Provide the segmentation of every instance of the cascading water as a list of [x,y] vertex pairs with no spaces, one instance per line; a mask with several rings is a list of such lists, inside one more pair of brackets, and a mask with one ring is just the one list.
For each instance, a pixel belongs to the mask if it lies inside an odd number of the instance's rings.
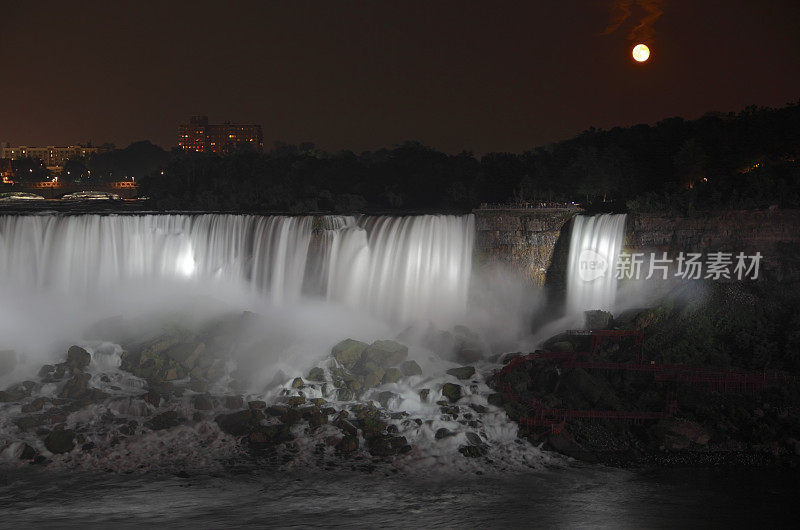
[[197,215],[41,215],[0,217],[0,265],[4,271],[1,281],[23,287],[80,293],[128,280],[190,279],[207,282],[230,282],[268,296],[277,305],[291,303],[305,293],[403,322],[419,319],[460,316],[465,312],[471,265],[474,225],[473,216],[355,217],[267,216],[201,214]]
[[573,221],[570,243],[567,279],[567,315],[577,315],[583,311],[596,309],[611,310],[615,302],[617,286],[616,272],[615,268],[623,244],[626,214],[603,214],[590,217],[577,215]]

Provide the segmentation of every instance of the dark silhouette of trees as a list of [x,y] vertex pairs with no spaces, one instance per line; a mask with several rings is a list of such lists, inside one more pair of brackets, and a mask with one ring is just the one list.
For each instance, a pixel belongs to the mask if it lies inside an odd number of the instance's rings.
[[468,152],[449,155],[415,142],[358,154],[348,151],[327,154],[308,142],[297,146],[276,142],[272,150],[263,154],[243,151],[224,156],[164,152],[146,142],[91,158],[90,168],[102,168],[103,174],[149,174],[141,183],[143,193],[151,197],[156,208],[200,209],[234,211],[422,212],[469,211],[484,202],[507,202],[576,201],[595,210],[628,208],[689,212],[719,208],[763,208],[769,206],[800,207],[800,102],[780,109],[749,107],[738,113],[709,113],[693,121],[673,117],[654,124],[604,130],[591,128],[571,139],[535,148],[521,154],[489,153],[479,158]]

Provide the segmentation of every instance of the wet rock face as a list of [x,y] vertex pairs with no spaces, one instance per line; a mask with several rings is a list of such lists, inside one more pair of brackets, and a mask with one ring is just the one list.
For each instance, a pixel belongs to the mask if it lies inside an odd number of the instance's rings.
[[471,378],[475,373],[475,368],[471,366],[466,366],[464,367],[454,368],[446,371],[446,373],[455,377],[460,380],[466,380]]
[[366,343],[351,339],[348,338],[335,345],[332,350],[332,356],[342,365],[348,369],[352,369],[355,364],[360,360],[364,351],[368,346]]
[[599,310],[584,311],[585,321],[585,329],[592,330],[602,330],[609,329],[613,321],[613,317],[610,312]]
[[70,368],[81,370],[87,367],[91,361],[91,355],[84,349],[78,346],[71,346],[68,351],[66,363]]
[[181,418],[176,411],[168,411],[157,415],[144,424],[145,426],[150,429],[155,431],[167,429],[175,427],[181,424],[185,418]]
[[56,454],[70,452],[75,446],[75,441],[74,443],[75,433],[71,430],[54,430],[44,439],[45,447],[51,452]]
[[444,383],[442,390],[442,395],[446,397],[451,403],[457,402],[462,396],[462,386],[451,383]]

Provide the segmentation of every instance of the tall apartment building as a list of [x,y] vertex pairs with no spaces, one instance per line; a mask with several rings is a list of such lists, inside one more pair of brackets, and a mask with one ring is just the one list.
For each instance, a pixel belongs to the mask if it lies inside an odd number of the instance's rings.
[[244,146],[249,147],[259,152],[263,151],[263,136],[262,127],[257,124],[250,124],[226,122],[222,124],[209,124],[207,116],[193,116],[188,123],[178,125],[178,147],[185,151],[207,152],[219,154],[226,154]]

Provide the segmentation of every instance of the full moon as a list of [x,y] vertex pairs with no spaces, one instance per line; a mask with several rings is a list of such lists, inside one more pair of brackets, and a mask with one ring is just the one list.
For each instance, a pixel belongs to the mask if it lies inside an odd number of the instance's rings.
[[633,49],[632,54],[633,58],[638,62],[645,62],[649,58],[650,52],[649,48],[644,44],[637,44]]

